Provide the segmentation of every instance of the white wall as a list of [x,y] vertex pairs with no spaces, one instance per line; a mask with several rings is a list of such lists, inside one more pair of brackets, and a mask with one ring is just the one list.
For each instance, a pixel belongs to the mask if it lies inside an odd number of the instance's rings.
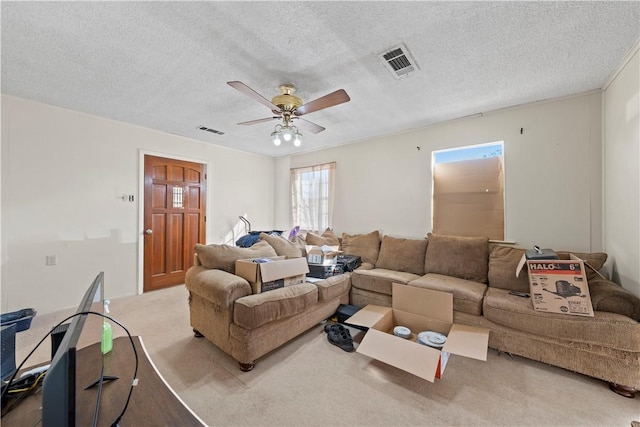
[[[2,303],[2,313],[32,306],[40,313],[75,306],[92,279],[100,270],[105,271],[107,297],[136,294],[138,287],[138,246],[141,234],[138,224],[142,209],[142,195],[138,192],[141,176],[139,161],[141,152],[159,153],[171,157],[189,158],[208,164],[208,207],[206,229],[208,243],[221,242],[238,220],[238,216],[246,214],[255,229],[273,227],[274,159],[240,152],[148,129],[9,96],[2,95]],[[46,255],[57,255],[57,266],[45,266]],[[136,201],[132,203],[121,201],[121,194],[135,194]]]
[[640,62],[637,44],[629,60],[605,89],[604,96],[604,132],[605,136],[604,155],[604,185],[605,249],[612,258],[611,271],[613,279],[640,297],[640,138],[639,134],[640,122]]
[[[506,208],[506,239],[528,248],[535,244],[560,250],[587,251],[602,251],[601,140],[601,92],[597,91],[587,94],[512,108],[432,126],[427,128],[291,157],[290,168],[337,161],[334,227],[336,232],[358,233],[380,230],[385,234],[412,237],[424,237],[431,228],[431,154],[433,150],[504,140]],[[276,204],[276,210],[289,208]],[[283,213],[276,212],[276,217],[283,217]]]

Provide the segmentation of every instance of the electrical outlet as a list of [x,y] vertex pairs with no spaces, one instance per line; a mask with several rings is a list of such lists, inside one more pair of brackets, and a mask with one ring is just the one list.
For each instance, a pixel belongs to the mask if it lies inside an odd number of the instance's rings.
[[57,263],[57,259],[56,255],[48,255],[50,256],[46,256],[46,265],[49,266],[55,266]]

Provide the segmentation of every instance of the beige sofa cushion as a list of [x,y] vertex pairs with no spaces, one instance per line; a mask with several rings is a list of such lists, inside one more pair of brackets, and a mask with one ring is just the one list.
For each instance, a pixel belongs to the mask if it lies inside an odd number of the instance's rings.
[[353,235],[344,233],[342,235],[342,251],[346,254],[360,256],[363,263],[367,263],[375,265],[380,251],[380,233],[378,230],[365,234],[357,234]]
[[453,310],[474,315],[482,315],[482,306],[484,294],[487,287],[485,284],[449,276],[437,274],[426,274],[426,275],[408,283],[408,286],[412,286],[434,290],[453,294]]
[[487,237],[470,237],[450,236],[440,235],[429,233],[428,238],[429,242],[426,250],[425,273],[435,273],[483,283],[487,283],[488,269],[488,256],[489,254]]
[[325,245],[330,246],[339,246],[340,242],[338,238],[331,229],[327,229],[320,235],[311,232],[307,232],[305,239],[307,244],[310,245],[321,246]]
[[340,296],[349,294],[351,283],[350,277],[351,273],[347,273],[334,276],[331,276],[323,280],[314,283],[318,289],[318,301],[323,302],[330,301]]
[[378,268],[370,269],[365,269],[359,268],[352,272],[351,281],[351,287],[355,288],[387,295],[392,295],[392,283],[397,283],[406,284],[420,277],[421,276],[411,273]]
[[288,258],[295,258],[302,257],[302,253],[295,243],[290,241],[282,236],[270,235],[266,233],[260,233],[260,240],[264,240],[271,246],[272,246],[278,256],[285,256]]
[[489,265],[488,274],[488,285],[492,287],[528,293],[530,289],[528,275],[526,268],[521,271],[518,277],[516,277],[516,271],[518,264],[525,253],[525,249],[508,246],[490,245]]
[[537,312],[533,308],[530,298],[526,298],[510,295],[507,290],[488,287],[483,304],[483,314],[485,318],[495,323],[524,332],[540,336],[545,336],[606,347],[625,351],[640,352],[640,334],[637,333],[638,323],[630,318],[619,314],[599,311],[595,312],[593,317]]
[[621,314],[640,322],[640,299],[623,287],[613,282],[599,278],[588,280],[589,291],[594,310],[610,312]]
[[236,247],[236,246],[212,244],[208,245],[196,244],[195,249],[200,264],[207,268],[220,269],[231,273],[235,273],[235,261],[241,259],[245,259],[265,257],[272,257],[277,256],[276,250],[265,241],[259,241],[248,248]]
[[246,329],[254,329],[273,321],[286,318],[303,312],[318,302],[318,289],[314,284],[308,283],[303,283],[296,285],[290,286],[258,294],[255,294],[243,297],[235,301],[233,315],[234,323]]
[[428,241],[425,239],[413,239],[399,238],[388,236],[384,236],[381,243],[379,254],[375,267],[392,270],[401,271],[422,275],[424,274],[424,264]]
[[568,251],[558,251],[557,253],[559,258],[565,260],[570,259],[570,254],[574,255],[581,259],[590,265],[595,271],[585,265],[585,271],[587,276],[587,280],[590,281],[596,279],[600,277],[596,272],[602,268],[608,257],[609,256],[605,253],[602,252],[592,253],[570,252]]

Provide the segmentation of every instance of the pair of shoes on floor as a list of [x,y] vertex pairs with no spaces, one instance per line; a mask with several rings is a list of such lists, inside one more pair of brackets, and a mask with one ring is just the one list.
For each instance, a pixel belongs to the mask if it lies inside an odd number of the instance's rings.
[[340,324],[330,323],[325,324],[324,329],[327,334],[327,338],[330,343],[337,346],[346,352],[350,352],[354,351],[353,340],[350,333],[349,329]]

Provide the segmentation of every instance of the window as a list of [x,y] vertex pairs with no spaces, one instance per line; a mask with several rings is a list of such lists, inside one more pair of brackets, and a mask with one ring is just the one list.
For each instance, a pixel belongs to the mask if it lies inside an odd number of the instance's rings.
[[323,231],[332,226],[333,203],[335,182],[335,162],[325,164],[291,169],[291,201],[293,226],[299,225],[301,229]]
[[503,142],[469,146],[450,150],[434,151],[432,157],[433,180],[432,229],[434,233],[463,236],[487,236],[493,240],[504,240],[504,185],[503,162]]

